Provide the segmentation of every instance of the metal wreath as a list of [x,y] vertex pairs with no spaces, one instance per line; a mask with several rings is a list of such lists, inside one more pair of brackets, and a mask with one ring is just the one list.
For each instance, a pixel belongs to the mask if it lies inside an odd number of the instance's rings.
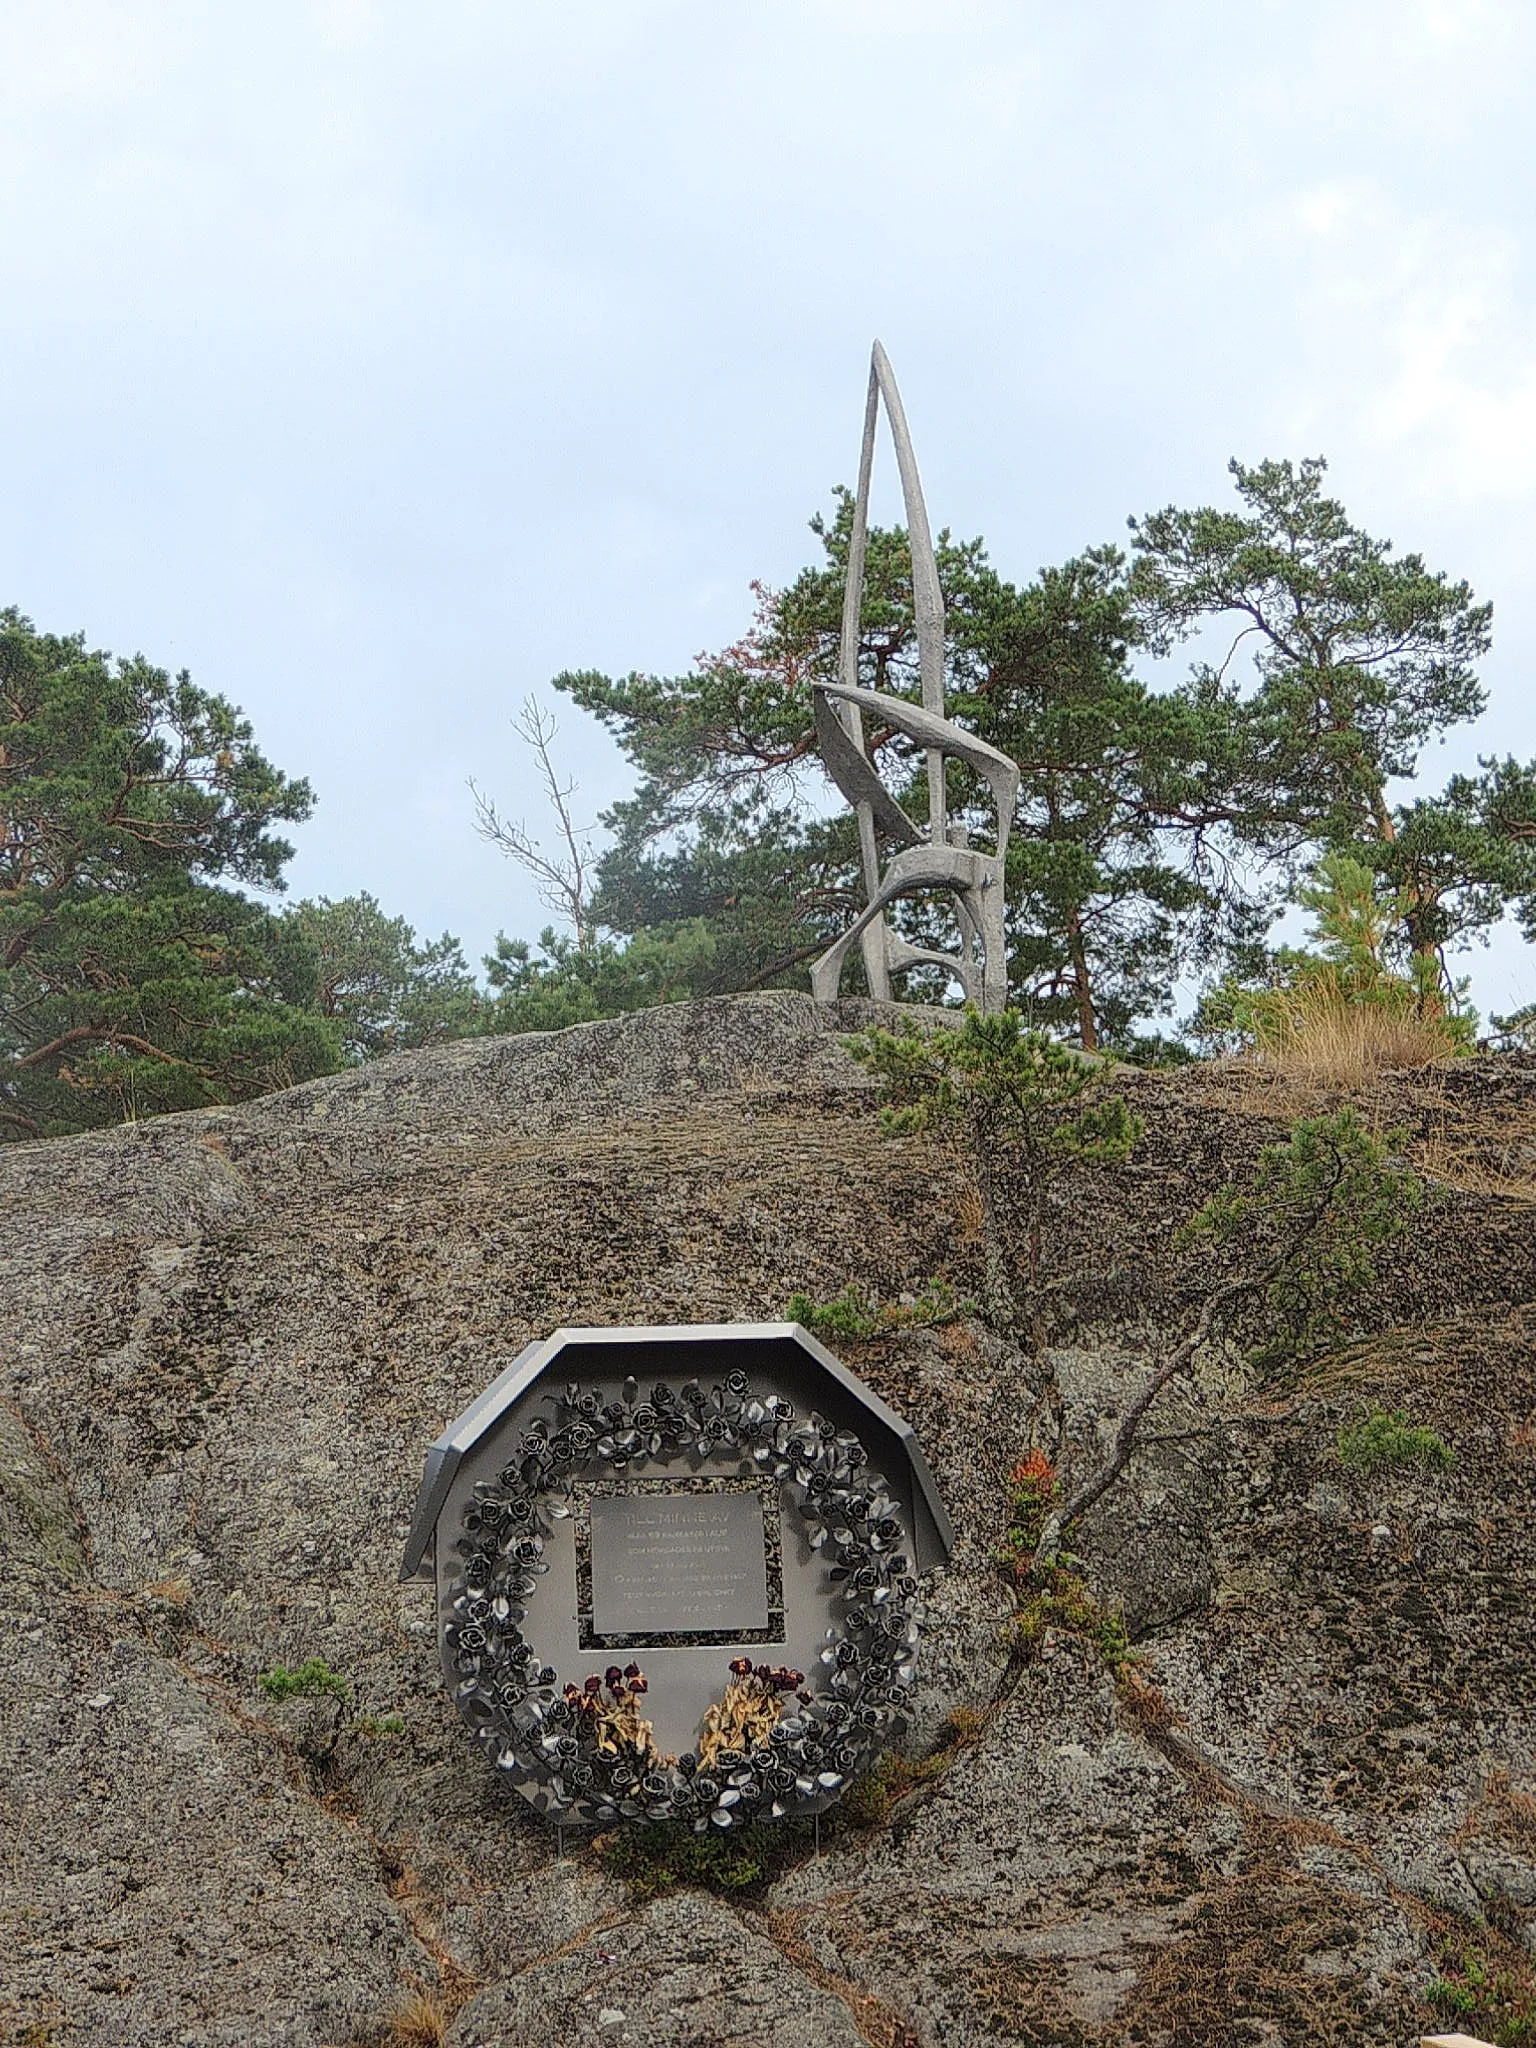
[[[459,1711],[498,1769],[510,1774],[545,1817],[565,1825],[691,1819],[697,1831],[820,1811],[906,1726],[902,1711],[925,1615],[899,1509],[856,1437],[813,1414],[797,1423],[792,1405],[776,1395],[754,1396],[744,1375],[735,1371],[705,1394],[696,1379],[677,1389],[658,1383],[643,1400],[633,1378],[615,1403],[573,1384],[558,1399],[555,1427],[532,1421],[495,1481],[477,1483],[455,1547],[464,1564],[450,1591],[453,1619],[445,1624]],[[746,1465],[780,1484],[805,1525],[810,1546],[831,1556],[830,1577],[842,1587],[841,1625],[827,1630],[814,1690],[799,1688],[788,1713],[791,1674],[738,1658],[730,1668],[737,1691],[781,1697],[758,1716],[750,1745],[665,1758],[642,1740],[638,1701],[648,1687],[637,1664],[563,1686],[523,1633],[554,1521],[568,1517],[577,1476],[698,1460],[733,1449]]]

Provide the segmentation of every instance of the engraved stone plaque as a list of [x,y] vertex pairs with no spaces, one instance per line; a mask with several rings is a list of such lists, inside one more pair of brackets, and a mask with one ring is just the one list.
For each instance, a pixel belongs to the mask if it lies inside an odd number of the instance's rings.
[[582,1632],[585,1647],[629,1648],[683,1637],[696,1643],[782,1640],[783,1624],[777,1506],[772,1491],[753,1481],[717,1480],[704,1486],[661,1482],[593,1492],[585,1503],[583,1546],[590,1575],[582,1573]]

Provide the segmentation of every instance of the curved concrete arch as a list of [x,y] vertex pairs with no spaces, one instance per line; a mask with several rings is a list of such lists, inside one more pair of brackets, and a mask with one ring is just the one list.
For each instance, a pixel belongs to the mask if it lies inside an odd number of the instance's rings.
[[[1004,892],[1006,845],[1019,783],[1019,769],[1006,755],[944,718],[944,606],[929,522],[905,411],[888,357],[877,339],[873,345],[841,624],[838,682],[816,686],[815,723],[824,766],[857,815],[866,900],[860,915],[812,967],[812,989],[819,1001],[836,998],[843,965],[856,942],[861,947],[870,994],[889,1000],[892,971],[920,963],[946,967],[983,1011],[1006,1007]],[[914,618],[919,652],[922,705],[863,686],[859,672],[859,633],[867,549],[870,486],[880,405],[885,405],[902,487],[911,555]],[[864,725],[866,712],[913,739],[926,750],[929,805],[927,836],[884,786],[869,756]],[[895,900],[936,890],[951,895],[962,934],[959,954],[912,946],[890,930],[884,913]],[[995,851],[989,856],[968,847],[947,816],[946,761],[961,760],[985,781],[998,811]],[[882,871],[881,837],[898,849]]]

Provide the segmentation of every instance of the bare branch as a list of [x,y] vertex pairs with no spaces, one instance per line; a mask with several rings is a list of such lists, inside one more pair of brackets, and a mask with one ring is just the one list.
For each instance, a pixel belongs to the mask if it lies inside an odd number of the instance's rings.
[[550,747],[558,729],[554,717],[530,694],[513,726],[537,761],[547,802],[554,813],[564,850],[548,854],[539,838],[520,821],[503,820],[494,803],[471,778],[469,784],[475,801],[478,833],[534,876],[541,901],[574,927],[578,945],[585,951],[595,933],[589,910],[592,828],[576,828],[569,804],[577,789],[575,781],[561,782]]
[[1140,1444],[1140,1423],[1174,1377],[1190,1373],[1223,1312],[1270,1285],[1317,1229],[1328,1213],[1342,1176],[1342,1163],[1335,1153],[1333,1172],[1327,1184],[1262,1268],[1224,1283],[1206,1298],[1194,1326],[1157,1370],[1123,1415],[1110,1456],[1044,1521],[1033,1564],[1036,1571],[1054,1562],[1064,1531],[1083,1517],[1119,1479]]
[[27,1069],[53,1058],[75,1044],[98,1043],[109,1046],[115,1051],[125,1050],[184,1070],[194,1076],[215,1101],[205,1076],[195,1064],[159,1048],[137,1035],[109,1026],[84,1025],[71,1028],[47,1044],[14,1061],[16,1070]]

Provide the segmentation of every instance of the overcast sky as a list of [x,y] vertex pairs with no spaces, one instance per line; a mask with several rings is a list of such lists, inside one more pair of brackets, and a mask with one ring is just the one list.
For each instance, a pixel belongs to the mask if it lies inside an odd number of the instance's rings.
[[[452,929],[478,957],[500,928],[531,935],[547,919],[524,878],[473,835],[472,773],[514,814],[538,807],[509,725],[523,695],[566,666],[673,673],[744,628],[752,577],[785,581],[813,552],[804,521],[854,469],[870,338],[883,338],[899,375],[935,523],[981,535],[1012,578],[1122,531],[1128,513],[1225,497],[1227,458],[1326,453],[1333,487],[1357,520],[1495,600],[1491,712],[1477,732],[1426,763],[1431,775],[1490,750],[1536,753],[1536,303],[1531,104],[1536,8],[1487,0],[1081,0],[589,0],[231,6],[140,0],[0,0],[0,594],[45,627],[191,672],[244,707],[267,753],[319,792],[290,875],[296,894],[372,892],[428,935]],[[561,745],[592,813],[628,782],[604,737],[563,704]],[[1536,999],[1536,954],[1511,936],[1471,962],[1484,1009]]]

